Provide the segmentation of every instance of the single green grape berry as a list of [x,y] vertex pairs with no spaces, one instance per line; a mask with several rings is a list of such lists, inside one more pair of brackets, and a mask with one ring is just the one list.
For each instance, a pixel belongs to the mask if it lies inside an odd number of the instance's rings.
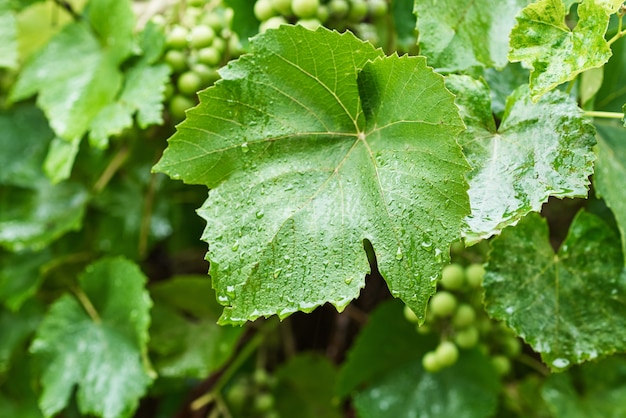
[[276,15],[276,11],[272,6],[271,0],[257,0],[254,5],[253,11],[255,16],[258,20],[262,22],[267,20]]
[[465,271],[465,275],[467,279],[467,281],[471,287],[476,288],[481,287],[485,273],[485,269],[483,265],[477,263],[473,263],[468,266]]
[[430,309],[435,316],[442,317],[446,317],[452,315],[457,305],[457,300],[455,296],[451,293],[446,291],[438,291],[431,299],[429,304]]
[[270,0],[270,2],[274,10],[284,16],[289,16],[292,14],[291,7],[291,0]]
[[195,106],[195,102],[189,98],[178,94],[177,94],[172,97],[169,104],[168,108],[171,115],[174,120],[179,121],[185,118],[185,111]]
[[357,23],[363,21],[367,15],[369,10],[367,3],[363,0],[352,0],[351,3],[349,12],[347,16],[347,20]]
[[179,76],[177,83],[177,87],[179,92],[185,95],[189,96],[193,96],[199,90],[202,85],[202,79],[200,75],[192,71],[187,71]]
[[461,330],[456,331],[455,335],[454,340],[458,347],[465,349],[470,349],[475,347],[479,340],[479,333],[477,327],[468,327]]
[[329,13],[331,17],[337,20],[340,20],[347,16],[350,9],[350,6],[347,0],[331,0],[328,4]]
[[522,347],[521,341],[517,338],[513,336],[508,336],[503,339],[502,343],[502,347],[504,352],[509,358],[513,358],[517,357],[521,353]]
[[456,241],[451,245],[450,250],[451,254],[456,255],[460,255],[464,252],[465,248],[464,242],[460,241]]
[[171,68],[174,73],[178,73],[188,69],[187,56],[185,53],[177,49],[173,49],[166,52],[164,58],[165,63]]
[[296,24],[300,25],[308,29],[313,31],[320,27],[322,24],[320,21],[314,18],[311,18],[307,19],[299,19]]
[[214,48],[220,52],[221,53],[223,53],[225,51],[226,47],[226,42],[223,38],[219,37],[217,37],[213,40],[212,47]]
[[463,266],[457,263],[453,263],[448,265],[443,268],[440,282],[445,289],[452,290],[457,290],[462,288],[465,282],[465,270]]
[[268,412],[273,408],[275,404],[275,400],[274,396],[270,393],[260,393],[255,396],[253,406],[255,411],[260,412]]
[[192,67],[192,71],[199,75],[202,81],[202,85],[208,86],[214,84],[220,77],[218,71],[214,68],[201,63],[197,63]]
[[431,326],[427,325],[428,324],[424,324],[420,326],[416,326],[416,330],[418,334],[422,335],[426,335],[432,332]]
[[189,36],[189,46],[194,49],[198,49],[210,46],[215,38],[215,31],[210,26],[204,25],[198,25],[191,29]]
[[435,351],[430,351],[425,353],[422,359],[422,365],[426,371],[432,373],[436,372],[440,370],[442,366],[440,364]]
[[312,18],[316,16],[320,4],[320,0],[292,0],[291,4],[291,8],[295,16],[302,18]]
[[267,387],[269,383],[270,379],[269,375],[265,369],[261,368],[256,368],[258,369],[255,369],[252,376],[254,383],[258,386],[263,387]]
[[467,304],[460,304],[457,309],[453,316],[452,320],[452,324],[457,328],[463,328],[473,324],[476,319],[476,313],[474,309],[471,305]]
[[276,29],[280,26],[287,23],[287,22],[284,17],[280,16],[275,16],[261,23],[259,30],[262,33],[270,29]]
[[226,400],[230,407],[237,409],[242,409],[246,402],[249,394],[249,389],[244,381],[239,381],[229,387],[225,395]]
[[211,66],[217,66],[220,62],[222,58],[220,51],[213,47],[206,47],[198,50],[197,55],[198,62]]
[[182,50],[187,46],[187,42],[188,30],[182,26],[178,25],[174,25],[170,30],[166,37],[166,46],[171,49],[178,49]]
[[187,0],[187,4],[188,6],[197,7],[203,7],[206,2],[206,0]]
[[414,312],[409,306],[405,305],[404,308],[404,317],[410,322],[414,323],[418,323],[420,321],[419,320],[417,316]]
[[205,13],[202,19],[202,23],[211,27],[216,33],[223,29],[224,22],[220,14],[218,13]]
[[491,362],[493,366],[496,371],[500,376],[504,376],[510,373],[511,369],[511,363],[508,357],[501,355],[496,355],[491,358]]
[[442,341],[435,350],[435,354],[437,358],[438,363],[443,367],[447,367],[453,365],[458,360],[459,352],[457,346],[453,342],[447,341]]
[[320,6],[317,11],[316,15],[316,19],[323,23],[325,23],[328,19],[330,15],[330,13],[327,5],[320,5]]
[[228,45],[230,57],[237,57],[243,54],[244,50],[240,39],[237,33],[232,33],[230,37],[228,39]]
[[387,0],[369,0],[368,7],[369,15],[375,19],[383,17],[387,14],[388,10]]

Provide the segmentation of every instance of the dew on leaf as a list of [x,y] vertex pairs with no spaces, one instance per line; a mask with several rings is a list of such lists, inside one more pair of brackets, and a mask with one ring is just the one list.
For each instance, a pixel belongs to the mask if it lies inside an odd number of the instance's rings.
[[247,153],[249,151],[249,147],[247,142],[245,142],[241,144],[241,148],[242,152]]
[[282,271],[282,268],[279,268],[275,269],[273,273],[273,276],[276,280],[279,277]]
[[343,281],[348,285],[350,285],[352,283],[353,279],[352,277],[348,277]]
[[235,287],[232,285],[228,285],[226,289],[226,294],[231,297],[234,297],[235,295]]
[[264,214],[265,213],[261,210],[260,210],[258,211],[257,211],[255,215],[257,219],[259,219],[263,218]]
[[421,247],[428,251],[431,251],[433,246],[433,243],[431,242],[425,241],[421,243]]
[[399,246],[398,248],[395,256],[396,260],[402,260],[403,258],[403,253],[401,248]]
[[231,250],[233,251],[237,251],[239,248],[239,243],[238,241],[234,241],[236,242],[232,245]]
[[568,360],[564,358],[558,358],[552,361],[552,365],[556,368],[561,368],[559,369],[565,368],[570,364],[569,360]]

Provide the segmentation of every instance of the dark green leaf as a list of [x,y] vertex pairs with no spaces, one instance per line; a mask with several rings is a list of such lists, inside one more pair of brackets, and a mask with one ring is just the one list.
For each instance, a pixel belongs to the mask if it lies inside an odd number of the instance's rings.
[[562,0],[541,0],[527,6],[517,18],[518,23],[511,32],[509,58],[513,62],[522,62],[531,69],[530,82],[531,95],[534,101],[560,84],[572,80],[580,73],[592,68],[599,67],[608,61],[611,56],[611,49],[604,37],[607,29],[610,15],[616,12],[622,0],[589,0],[582,2],[578,9],[578,23],[572,31],[565,23],[566,9]]
[[415,1],[415,10],[419,35],[420,52],[427,57],[431,66],[450,72],[466,70],[475,67],[504,67],[507,63],[508,42],[509,34],[515,23],[515,15],[530,2],[527,0],[509,0],[503,1],[477,0],[469,2],[464,0],[431,0],[429,1]]
[[539,353],[546,364],[554,371],[563,370],[572,365],[620,351],[626,350],[626,334],[619,325],[626,308],[626,276],[623,269],[623,258],[618,237],[602,220],[582,210],[573,221],[568,235],[556,255],[550,244],[547,224],[538,214],[530,214],[514,228],[505,229],[493,242],[484,282],[486,309],[493,318],[505,320],[510,327]]
[[44,418],[37,405],[37,397],[32,384],[33,378],[31,370],[32,368],[31,360],[24,351],[18,351],[12,360],[10,369],[7,373],[5,378],[0,384],[0,416],[9,418]]
[[0,307],[0,376],[3,376],[8,369],[13,360],[12,358],[15,352],[23,349],[26,341],[35,330],[42,316],[42,307],[37,303],[33,301],[24,305],[18,312],[10,312]]
[[338,404],[335,402],[333,389],[335,385],[337,372],[333,365],[327,358],[310,354],[301,354],[292,358],[275,371],[275,376],[278,380],[274,393],[276,398],[276,410],[281,417],[316,418],[320,417],[329,418],[342,418]]
[[79,386],[76,393],[79,409],[84,414],[92,414],[106,418],[116,418],[131,417],[151,380],[145,357],[148,336],[150,299],[144,287],[146,279],[136,265],[121,258],[101,259],[89,266],[79,278],[78,299],[66,294],[53,303],[37,331],[36,337],[31,346],[31,352],[35,355],[42,370],[42,391],[39,401],[40,406],[46,417],[51,417],[66,406],[75,386]]
[[446,86],[457,95],[456,100],[468,129],[461,135],[460,142],[472,169],[468,176],[470,202],[473,213],[467,218],[466,241],[473,243],[497,233],[509,225],[513,225],[531,211],[539,211],[549,197],[586,197],[588,188],[588,178],[593,172],[595,133],[593,125],[586,119],[574,101],[564,94],[556,91],[544,96],[536,103],[532,103],[527,85],[521,86],[509,96],[501,123],[497,129],[491,113],[490,94],[484,82],[474,80],[467,76],[448,76]]
[[421,359],[391,371],[384,377],[377,380],[365,390],[356,395],[354,402],[359,418],[451,418],[483,418],[492,417],[496,410],[498,393],[500,389],[499,379],[488,358],[477,350],[462,352],[457,363],[436,373],[426,373],[421,366]]
[[222,80],[200,94],[201,104],[188,112],[188,118],[169,141],[169,147],[155,169],[191,183],[203,183],[212,189],[208,200],[198,213],[208,222],[203,239],[209,242],[211,271],[219,301],[226,306],[221,322],[239,323],[274,314],[284,317],[298,310],[309,311],[328,301],[341,310],[358,294],[370,267],[362,243],[367,238],[375,249],[380,270],[394,295],[401,298],[422,316],[443,262],[447,262],[449,244],[459,236],[461,220],[468,213],[464,174],[467,166],[454,138],[463,127],[451,95],[444,87],[442,78],[426,66],[423,57],[380,57],[381,53],[347,33],[341,35],[322,28],[313,33],[300,26],[284,26],[253,39],[252,52],[221,70]]
[[[248,0],[224,0],[224,3],[229,7],[233,9],[234,13],[232,24],[232,28],[237,34],[244,46],[248,46],[248,39],[257,34],[259,30],[259,23],[254,14],[253,8],[254,4]],[[219,13],[222,11],[218,9],[214,12]]]
[[19,309],[23,303],[35,293],[42,279],[40,270],[44,264],[51,260],[52,256],[49,251],[34,252],[28,251],[17,253],[0,252],[0,302],[9,309],[15,311]]

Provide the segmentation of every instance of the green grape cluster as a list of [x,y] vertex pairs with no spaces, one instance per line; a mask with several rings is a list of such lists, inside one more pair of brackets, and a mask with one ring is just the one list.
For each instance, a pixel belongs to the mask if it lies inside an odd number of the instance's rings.
[[234,15],[233,9],[226,6],[219,1],[206,2],[202,1],[188,1],[177,8],[172,8],[169,15],[160,15],[153,20],[164,26],[166,34],[166,48],[163,59],[170,67],[172,71],[172,82],[169,90],[169,113],[175,121],[184,119],[185,111],[197,103],[196,92],[209,86],[219,79],[217,69],[223,65],[229,60],[238,56],[242,53],[241,41],[232,29],[232,23]]
[[[429,302],[424,325],[416,328],[419,333],[435,333],[439,335],[440,341],[437,347],[423,356],[422,365],[427,372],[435,372],[455,364],[459,357],[460,351],[478,348],[489,355],[496,371],[503,377],[511,372],[511,361],[521,353],[521,342],[508,327],[489,318],[483,308],[482,303],[481,288],[485,270],[482,264],[473,262],[465,266],[457,262],[447,265],[443,270],[438,285],[438,289]],[[417,315],[406,305],[404,313],[407,320],[418,323]]]
[[233,416],[240,416],[260,418],[278,418],[279,416],[275,406],[275,400],[272,390],[276,385],[276,380],[274,376],[268,374],[266,370],[259,368],[250,375],[241,376],[234,380],[232,384],[225,389],[225,399]]
[[370,41],[375,45],[379,44],[378,31],[375,25],[388,14],[388,0],[256,0],[254,7],[254,14],[260,22],[259,32],[263,32],[268,29],[276,28],[282,24],[299,24],[313,30],[323,25],[329,28],[341,31],[349,29],[362,39]]

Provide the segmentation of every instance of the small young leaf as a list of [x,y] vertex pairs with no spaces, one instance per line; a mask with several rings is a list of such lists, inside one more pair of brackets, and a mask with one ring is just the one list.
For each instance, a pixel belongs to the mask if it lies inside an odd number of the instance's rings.
[[199,213],[208,223],[203,237],[209,244],[210,272],[220,302],[226,306],[221,322],[239,323],[274,314],[284,317],[298,310],[309,311],[328,301],[341,310],[358,294],[370,267],[362,242],[369,239],[376,253],[379,268],[394,295],[401,298],[421,317],[443,263],[447,261],[449,244],[459,236],[462,218],[468,213],[465,174],[467,166],[455,139],[463,127],[451,95],[444,87],[442,78],[425,65],[424,57],[380,57],[382,53],[348,33],[340,34],[321,28],[314,33],[300,26],[284,26],[253,39],[251,52],[221,70],[222,80],[200,94],[201,104],[190,111],[155,169],[191,183],[203,183],[213,190]]
[[150,373],[146,368],[145,356],[148,337],[150,299],[144,287],[146,278],[135,264],[122,258],[101,259],[89,266],[79,278],[81,298],[65,295],[53,303],[38,329],[31,348],[42,369],[42,391],[39,401],[41,409],[46,417],[53,416],[65,407],[75,387],[78,406],[82,414],[91,414],[106,418],[122,418],[131,416],[151,381]]
[[626,350],[626,332],[619,325],[626,308],[626,278],[619,238],[605,223],[594,215],[580,211],[572,223],[569,233],[558,252],[554,253],[549,241],[547,223],[537,214],[531,213],[514,228],[506,228],[501,236],[492,241],[490,257],[484,281],[486,309],[492,317],[503,320],[520,336],[526,340],[541,356],[544,362],[554,371],[563,370],[572,365],[620,351]]
[[464,232],[467,242],[473,243],[496,234],[508,225],[513,225],[531,211],[538,211],[551,195],[558,198],[587,196],[588,178],[592,173],[595,156],[592,149],[595,142],[593,125],[583,117],[582,112],[573,100],[559,92],[552,92],[544,96],[536,103],[531,102],[528,86],[524,85],[515,90],[508,99],[500,125],[496,130],[491,111],[489,90],[483,82],[474,80],[467,76],[450,75],[446,80],[446,86],[456,94],[456,100],[468,129],[461,135],[460,142],[472,169],[468,175],[470,204],[473,212],[466,219],[467,227]]
[[589,69],[602,66],[611,56],[611,49],[604,37],[607,29],[610,15],[616,12],[622,1],[588,0],[583,1],[578,8],[578,23],[572,31],[565,23],[566,9],[562,0],[541,0],[528,6],[517,17],[518,22],[511,32],[509,58],[513,62],[522,62],[531,68],[530,85],[532,100],[536,101],[544,94],[560,84],[573,79],[580,73]]
[[461,71],[477,67],[504,67],[507,63],[508,42],[509,34],[515,23],[515,15],[531,1],[529,0],[509,0],[503,1],[477,0],[469,2],[464,0],[432,0],[428,1],[415,1],[414,11],[417,15],[417,28],[419,32],[419,43],[422,54],[428,57],[429,65],[447,72]]

